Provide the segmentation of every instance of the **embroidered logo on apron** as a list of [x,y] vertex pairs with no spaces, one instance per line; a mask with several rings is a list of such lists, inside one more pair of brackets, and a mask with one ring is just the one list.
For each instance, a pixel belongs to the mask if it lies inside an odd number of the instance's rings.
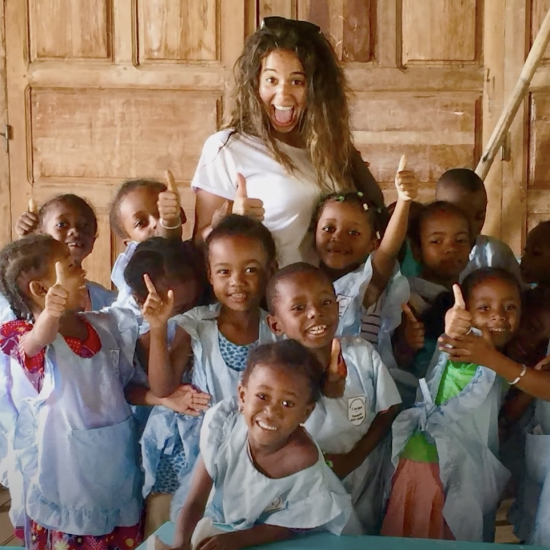
[[116,349],[111,349],[110,352],[111,359],[117,377],[120,377],[120,370],[119,366],[120,360],[120,350]]
[[352,297],[340,294],[337,297],[337,301],[339,308],[339,316],[341,319],[343,315],[346,310],[352,301]]
[[348,398],[348,420],[354,425],[360,425],[366,418],[366,396],[358,396],[356,397]]
[[273,512],[282,510],[284,507],[284,503],[282,498],[281,497],[277,497],[264,511],[265,513],[269,512]]

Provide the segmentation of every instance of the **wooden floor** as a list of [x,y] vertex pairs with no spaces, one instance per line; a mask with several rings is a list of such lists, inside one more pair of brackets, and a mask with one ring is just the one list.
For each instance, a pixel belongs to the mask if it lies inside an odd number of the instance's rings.
[[[10,499],[8,490],[0,486],[0,546],[23,546],[22,541],[15,538],[11,524],[8,516]],[[497,518],[496,542],[512,544],[519,542],[513,534],[511,525],[509,525],[506,519],[507,510],[511,504],[512,500],[506,500],[501,506]]]

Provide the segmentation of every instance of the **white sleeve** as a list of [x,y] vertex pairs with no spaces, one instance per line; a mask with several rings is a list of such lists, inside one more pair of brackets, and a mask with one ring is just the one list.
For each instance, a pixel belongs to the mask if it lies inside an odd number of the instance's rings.
[[372,365],[373,375],[373,382],[376,404],[375,409],[377,413],[383,412],[389,409],[389,408],[402,402],[399,392],[395,383],[388,370],[377,351],[372,347],[370,354],[370,360]]
[[226,143],[230,134],[227,130],[223,132],[219,132],[209,137],[204,144],[200,159],[191,185],[194,190],[201,189],[230,201],[234,198],[236,190],[236,184],[237,170],[234,159]]

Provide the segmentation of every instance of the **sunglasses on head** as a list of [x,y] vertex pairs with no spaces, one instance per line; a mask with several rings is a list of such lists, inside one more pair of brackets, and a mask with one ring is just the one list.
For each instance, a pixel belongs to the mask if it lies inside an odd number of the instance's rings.
[[320,33],[321,31],[320,27],[311,22],[300,20],[289,19],[279,16],[270,16],[263,19],[260,27],[272,30],[283,27],[292,27],[299,31],[306,33]]

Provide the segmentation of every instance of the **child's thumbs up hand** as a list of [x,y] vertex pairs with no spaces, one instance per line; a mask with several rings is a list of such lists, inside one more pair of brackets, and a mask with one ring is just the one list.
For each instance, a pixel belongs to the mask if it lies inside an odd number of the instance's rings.
[[331,348],[330,361],[326,374],[323,390],[324,395],[330,398],[336,398],[341,397],[344,393],[347,374],[347,368],[344,360],[342,356],[340,340],[336,339],[333,339]]
[[55,266],[56,276],[56,280],[54,285],[50,287],[46,295],[45,302],[45,306],[44,310],[53,317],[60,318],[66,310],[69,294],[65,286],[66,279],[63,265],[59,262],[56,262]]
[[186,218],[181,206],[180,195],[173,175],[171,171],[167,170],[165,174],[167,190],[160,193],[158,197],[157,205],[161,222],[164,224],[165,228],[172,228],[177,229],[181,225],[186,223]]
[[248,198],[246,179],[241,174],[237,174],[237,189],[232,208],[232,213],[247,216],[262,222],[264,219],[265,212],[263,202],[259,199]]
[[404,315],[403,319],[404,327],[404,338],[409,347],[415,352],[423,348],[425,343],[425,329],[424,324],[417,319],[414,313],[407,303],[402,304],[402,308]]
[[149,324],[151,328],[165,328],[167,321],[171,317],[174,303],[174,295],[172,290],[168,290],[165,300],[159,295],[155,287],[148,274],[144,274],[144,280],[148,293],[147,299],[142,307],[142,312],[145,319]]
[[35,201],[31,198],[28,205],[28,211],[23,213],[19,218],[16,224],[15,231],[19,237],[23,237],[34,232],[39,224],[38,209]]
[[466,309],[466,305],[459,286],[456,283],[453,287],[455,302],[454,306],[449,310],[447,312],[445,316],[445,333],[452,338],[455,338],[469,333],[471,329],[472,316]]
[[406,169],[407,163],[407,159],[405,155],[403,155],[400,160],[395,179],[395,184],[399,200],[407,202],[414,200],[418,194],[418,182],[414,172]]

